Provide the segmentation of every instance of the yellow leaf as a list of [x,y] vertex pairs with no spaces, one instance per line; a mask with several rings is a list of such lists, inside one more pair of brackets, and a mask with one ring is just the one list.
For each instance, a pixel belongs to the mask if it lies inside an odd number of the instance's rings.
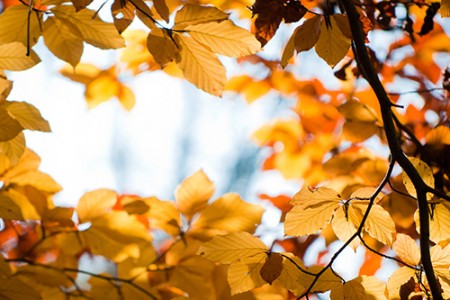
[[181,212],[185,215],[188,220],[190,220],[194,214],[198,213],[206,207],[209,199],[211,198],[214,192],[215,188],[213,183],[209,179],[203,171],[204,170],[200,170],[195,173],[184,180],[177,188],[175,192],[176,203],[179,210]]
[[387,287],[389,298],[390,299],[400,299],[400,290],[402,285],[409,281],[411,277],[415,279],[415,270],[407,267],[401,267],[395,271],[394,272],[389,278],[387,282]]
[[328,63],[333,68],[338,62],[342,60],[347,53],[350,47],[351,40],[342,33],[337,24],[335,20],[335,16],[331,15],[328,20],[324,19],[322,20],[319,38],[315,46],[315,49],[318,55]]
[[169,36],[167,32],[158,28],[153,29],[147,37],[147,47],[149,51],[153,56],[156,62],[163,67],[169,63],[177,59],[180,54],[180,48],[174,43],[173,39]]
[[93,108],[99,104],[108,100],[118,94],[120,89],[120,83],[114,78],[110,76],[100,76],[95,79],[86,86],[86,90],[85,95],[87,103],[89,108]]
[[15,166],[7,171],[7,173],[2,176],[3,178],[2,180],[8,182],[16,176],[29,171],[32,170],[37,170],[41,162],[39,156],[35,153],[34,152],[27,148],[26,150],[25,148],[23,155]]
[[420,261],[420,252],[417,244],[415,240],[413,240],[410,236],[403,234],[397,234],[395,242],[393,244],[393,248],[402,261],[410,265],[414,266],[419,265]]
[[24,129],[19,122],[10,115],[6,109],[0,108],[0,142],[6,142],[13,139],[14,138]]
[[[417,171],[424,182],[424,183],[433,188],[434,188],[434,180],[433,173],[430,167],[424,162],[418,158],[414,157],[408,157],[408,158]],[[411,180],[405,172],[403,170],[402,174],[403,182],[409,194],[414,197],[417,197],[416,191],[413,184]],[[431,193],[427,193],[427,199],[430,201],[433,195]]]
[[210,22],[187,26],[185,29],[190,35],[194,39],[201,44],[208,48],[213,52],[219,54],[232,57],[240,57],[252,54],[258,51],[261,47],[255,36],[242,28],[237,26],[231,20],[226,20],[221,22]]
[[295,48],[298,53],[301,52],[306,51],[312,48],[318,41],[321,34],[321,28],[322,16],[315,16],[306,20],[298,27],[296,29],[293,34],[294,44]]
[[139,244],[150,241],[151,237],[144,225],[138,221],[134,215],[130,215],[123,211],[112,211],[91,221],[91,226],[84,231],[80,232],[80,237],[83,244],[86,247],[94,254],[101,255],[115,262],[120,262],[130,257],[138,258],[140,254]]
[[50,132],[51,130],[49,124],[41,115],[38,109],[34,106],[28,103],[24,102],[8,101],[2,105],[15,120],[17,120],[24,129],[41,131],[46,132]]
[[347,119],[359,121],[370,122],[375,122],[378,120],[376,111],[371,107],[356,100],[352,99],[341,105],[337,108],[340,113]]
[[260,275],[265,281],[271,285],[275,279],[279,278],[279,277],[282,271],[283,265],[283,258],[280,253],[270,252],[268,255],[267,259],[263,265],[260,271]]
[[176,39],[181,47],[181,57],[177,63],[180,68],[181,68],[186,79],[193,84],[206,92],[216,96],[221,96],[223,91],[226,80],[226,72],[224,67],[215,55],[215,54],[193,39],[183,35],[176,35]]
[[434,268],[444,268],[448,270],[449,269],[450,261],[450,244],[447,245],[447,246],[443,248],[439,245],[437,245],[433,246],[430,250],[431,259]]
[[11,91],[12,87],[13,86],[12,81],[8,80],[4,71],[0,70],[0,101],[3,102],[7,98]]
[[[147,273],[144,273],[132,281],[139,287],[137,288],[128,284],[122,285],[121,288],[122,294],[120,299],[144,300],[153,299],[162,299],[159,295],[158,291],[155,287],[151,286]],[[105,299],[103,296],[99,300]]]
[[[296,256],[291,253],[283,253],[283,257],[282,268],[281,273],[278,279],[282,285],[296,295],[302,294],[305,289],[302,283],[297,281],[302,272],[300,269],[306,270],[307,269],[304,265],[300,258]],[[285,258],[289,256],[289,259]]]
[[65,19],[66,18],[49,17],[45,22],[43,35],[45,44],[52,53],[59,58],[69,63],[74,67],[79,63],[83,50],[83,43],[82,34],[75,25]]
[[[91,288],[90,291],[90,295],[93,300],[99,300],[103,299],[114,300],[119,300],[123,299],[122,295],[119,295],[119,291],[118,286],[115,286],[115,283],[99,278],[91,276],[88,281]],[[108,274],[100,274],[109,277],[111,276]]]
[[133,92],[130,88],[126,86],[121,84],[119,88],[117,96],[119,101],[126,110],[129,111],[133,108],[136,102],[136,100],[135,96]]
[[268,249],[266,245],[256,237],[246,232],[237,232],[221,236],[216,236],[210,241],[205,243],[199,248],[197,253],[214,262],[218,262],[224,264],[229,264],[239,259],[243,259],[257,256],[262,253],[265,254]]
[[300,236],[308,235],[317,233],[317,231],[323,229],[331,220],[333,213],[338,206],[338,202],[323,202],[313,207],[305,208],[299,206],[295,206],[292,210],[287,213],[285,220],[284,227],[285,235]]
[[20,206],[21,215],[23,216],[24,220],[40,220],[41,218],[36,208],[30,200],[23,194],[19,192],[15,189],[10,188],[7,192],[3,192],[2,194],[13,201],[19,208]]
[[10,179],[10,183],[16,184],[20,186],[24,186],[29,185],[34,187],[42,191],[52,193],[56,193],[62,189],[60,185],[51,177],[49,175],[36,170],[32,171],[29,171],[16,176],[14,178]]
[[77,27],[81,33],[83,40],[92,45],[102,49],[117,49],[125,46],[124,38],[122,38],[113,24],[104,22],[97,16],[97,12],[88,9],[84,9],[76,12],[74,6],[59,5],[50,10],[55,14],[56,17],[66,19]]
[[26,55],[27,51],[26,47],[22,44],[18,42],[11,42],[11,43],[0,45],[0,68],[13,71],[20,71],[28,69],[34,66],[40,62],[39,58],[33,50],[30,50],[29,56]]
[[[338,277],[328,268],[319,278],[314,285],[311,290],[312,293],[317,292],[324,292],[338,288],[342,285],[342,280]],[[302,272],[297,280],[298,283],[307,288],[310,286],[315,278],[315,276]],[[309,273],[314,274],[318,274],[324,267],[318,266],[313,266],[306,269]]]
[[324,187],[319,187],[319,188],[312,190],[308,188],[303,188],[297,193],[296,193],[291,201],[292,205],[304,208],[313,208],[324,204],[328,204],[332,203],[336,204],[340,202],[341,198],[337,192],[330,188]]
[[247,291],[261,286],[267,283],[263,280],[260,274],[263,264],[267,257],[266,253],[261,253],[252,257],[247,257],[233,263],[229,266],[227,279],[231,289],[231,294],[233,295]]
[[441,0],[441,4],[440,11],[441,17],[450,17],[450,1],[448,0]]
[[42,13],[33,13],[30,15],[29,24],[28,23],[28,6],[24,5],[15,5],[7,8],[0,16],[0,24],[2,24],[0,28],[0,45],[14,42],[18,42],[26,46],[28,42],[28,25],[30,29],[29,34],[30,48],[36,44],[41,33],[40,25],[42,21]]
[[[386,245],[390,246],[393,241],[393,235],[396,231],[395,230],[395,224],[387,211],[383,209],[380,205],[374,204],[371,209],[369,214],[364,224],[364,228],[369,234],[371,236]],[[348,210],[349,217],[355,226],[355,227],[359,227],[362,217],[366,211],[368,206],[368,201],[360,200],[352,200]]]
[[69,288],[72,284],[72,283],[63,272],[53,269],[43,267],[39,266],[30,265],[26,265],[18,268],[17,272],[14,274],[20,278],[22,277],[29,278],[35,281],[40,284],[44,285],[57,287],[62,286]]
[[360,300],[364,299],[369,300],[370,298],[366,296],[364,288],[360,282],[359,282],[355,279],[354,279],[344,283],[343,285],[339,286],[331,291],[330,296],[331,300],[338,300],[342,299],[355,300]]
[[141,199],[150,207],[146,215],[150,220],[151,227],[158,228],[163,230],[167,233],[173,235],[171,236],[176,236],[180,234],[180,225],[181,227],[180,212],[176,208],[172,201],[162,201],[154,197]]
[[386,284],[374,276],[366,276],[364,275],[354,279],[361,283],[364,288],[366,296],[369,300],[375,299],[380,300],[386,300],[387,298],[387,293]]
[[32,300],[38,300],[43,299],[36,290],[27,284],[20,280],[15,278],[0,278],[0,293],[3,299],[9,299]]
[[74,68],[67,65],[63,68],[60,70],[61,74],[70,79],[77,82],[87,85],[91,82],[98,76],[101,71],[99,68],[94,65],[81,63],[77,65],[75,69]]
[[140,253],[139,257],[135,258],[131,257],[117,264],[117,272],[119,277],[128,279],[139,275],[140,274],[145,274],[149,265],[153,263],[157,257],[156,253],[154,249],[150,243],[139,243]]
[[[335,212],[333,218],[331,222],[332,228],[338,239],[345,243],[356,233],[357,229],[353,223],[349,219],[345,214],[343,207],[339,207]],[[355,237],[349,245],[355,252],[357,248],[360,244],[360,241],[358,237]]]
[[172,28],[175,30],[179,30],[183,29],[187,26],[192,25],[209,22],[219,22],[228,19],[228,15],[215,7],[209,7],[192,4],[186,4],[176,13],[175,20],[175,26]]
[[370,122],[350,120],[346,120],[343,127],[342,137],[346,140],[355,143],[363,142],[375,134],[380,130],[378,126],[373,122]]
[[0,194],[0,218],[10,220],[24,220],[20,207],[12,200],[4,194]]
[[[446,202],[444,199],[442,202],[435,205],[433,208],[432,218],[430,215],[430,240],[436,243],[450,239],[450,222],[449,218],[450,210],[450,203]],[[416,227],[419,233],[420,231],[420,224],[418,210],[415,214]]]
[[246,231],[252,234],[255,230],[257,225],[260,224],[264,210],[261,206],[248,203],[241,199],[238,194],[233,193],[229,193],[216,200],[202,211],[198,219],[193,222],[191,226],[190,233],[196,235],[204,235],[208,237],[212,237],[219,234],[223,234],[240,231]]
[[99,189],[89,192],[85,193],[80,199],[76,209],[80,223],[92,221],[93,220],[104,215],[112,209],[117,200],[117,195],[114,191],[106,189]]
[[189,298],[209,300],[214,291],[212,277],[215,264],[202,257],[196,256],[190,256],[178,262],[170,276],[169,283],[188,293]]

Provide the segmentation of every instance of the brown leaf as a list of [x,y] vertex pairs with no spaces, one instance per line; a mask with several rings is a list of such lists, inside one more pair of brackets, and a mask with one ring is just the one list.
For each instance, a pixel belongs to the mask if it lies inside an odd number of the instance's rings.
[[272,284],[274,280],[275,280],[280,276],[282,269],[282,263],[283,259],[280,253],[268,253],[268,258],[265,262],[260,271],[261,276],[267,283]]

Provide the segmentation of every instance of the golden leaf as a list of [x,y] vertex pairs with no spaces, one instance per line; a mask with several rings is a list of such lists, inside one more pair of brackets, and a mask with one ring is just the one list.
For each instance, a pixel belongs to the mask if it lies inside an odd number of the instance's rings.
[[257,225],[260,224],[264,210],[261,206],[248,203],[241,199],[238,194],[233,193],[229,193],[216,200],[202,211],[198,219],[193,222],[189,231],[191,234],[212,237],[218,234],[223,234],[240,231],[246,231],[252,234],[255,230]]
[[25,102],[9,101],[3,104],[2,107],[6,109],[11,116],[20,123],[20,124],[24,129],[41,131],[45,132],[49,132],[51,131],[49,123],[42,117],[39,111],[36,107],[31,104]]
[[177,209],[172,201],[162,201],[154,197],[141,199],[150,207],[146,215],[150,220],[151,227],[158,228],[163,230],[167,233],[176,236],[180,234],[180,230],[181,222],[180,213]]
[[117,31],[114,25],[110,23],[107,23],[98,18],[97,14],[94,10],[84,9],[76,12],[74,6],[59,5],[61,6],[56,6],[51,10],[58,19],[65,19],[75,25],[81,33],[84,41],[96,47],[103,49],[117,49],[125,46],[124,40]]
[[153,263],[157,257],[157,255],[154,249],[150,243],[141,243],[139,245],[140,253],[139,257],[135,258],[130,257],[123,261],[117,264],[117,270],[119,278],[132,278],[141,274],[145,274],[149,265]]
[[[310,292],[314,293],[315,292],[323,292],[335,289],[341,287],[342,283],[341,279],[338,277],[328,268],[319,278],[316,282],[312,288]],[[302,286],[309,287],[312,283],[315,278],[315,276],[302,272],[297,280]],[[313,266],[306,269],[309,273],[314,274],[318,274],[323,268],[322,266]]]
[[400,267],[400,268],[394,271],[394,272],[389,278],[387,282],[387,287],[389,298],[390,299],[400,299],[400,290],[402,285],[409,281],[411,277],[415,279],[415,270],[407,267]]
[[117,195],[114,191],[106,189],[100,189],[91,191],[84,194],[80,199],[76,209],[80,223],[87,222],[91,221],[104,215],[112,209],[117,200]]
[[208,201],[212,196],[214,192],[215,188],[213,183],[209,179],[203,171],[204,170],[200,170],[188,177],[178,186],[175,192],[176,203],[178,210],[184,214],[189,221],[192,217],[192,216],[204,209],[207,205]]
[[22,217],[23,215],[24,220],[40,220],[41,218],[36,208],[25,195],[19,192],[15,189],[10,188],[7,192],[3,192],[2,194],[13,201],[20,209]]
[[376,112],[373,108],[365,104],[353,99],[351,99],[346,102],[338,107],[338,111],[347,119],[358,120],[356,121],[372,122],[376,122],[378,119]]
[[331,290],[330,296],[331,300],[341,300],[339,299],[358,300],[365,299],[369,300],[369,299],[366,295],[364,288],[361,283],[357,281],[358,278],[345,282],[343,285],[338,286],[338,287]]
[[261,286],[267,282],[262,278],[260,274],[263,264],[267,257],[267,253],[261,253],[250,257],[242,258],[242,259],[231,264],[228,269],[228,282],[230,286],[232,295],[244,292]]
[[321,24],[321,28],[319,38],[315,46],[315,49],[318,55],[328,63],[332,68],[340,61],[344,58],[350,48],[351,40],[343,34],[335,20],[335,16],[333,15],[327,20],[322,20]]
[[4,194],[0,194],[0,218],[10,220],[24,220],[20,207],[12,200],[6,195]]
[[338,206],[338,203],[329,202],[325,202],[318,206],[307,208],[303,208],[299,206],[295,206],[292,210],[287,213],[286,216],[284,226],[285,235],[299,236],[303,236],[317,233],[317,231],[323,229],[326,225],[330,223],[334,212]]
[[270,252],[268,255],[267,259],[260,270],[260,274],[263,279],[268,283],[271,285],[275,279],[279,278],[279,277],[282,271],[283,265],[283,258],[280,253]]
[[232,57],[240,57],[253,54],[261,48],[260,44],[252,34],[242,28],[237,26],[231,20],[227,20],[220,22],[210,22],[187,26],[184,30],[186,30],[192,38],[209,49],[213,52],[219,54]]
[[169,36],[167,32],[159,28],[156,28],[149,33],[147,40],[147,47],[149,51],[153,56],[156,62],[163,67],[169,63],[175,60],[179,57],[180,53],[180,48],[174,43],[173,39]]
[[387,293],[386,284],[374,276],[366,276],[364,275],[354,279],[361,283],[364,288],[366,296],[369,299],[386,300],[387,298]]
[[239,259],[243,259],[251,257],[255,257],[261,254],[265,254],[268,249],[264,243],[256,237],[246,232],[238,232],[215,237],[210,241],[205,243],[198,249],[197,253],[214,262],[218,262],[224,264],[229,264]]
[[420,261],[420,252],[417,244],[415,240],[413,240],[410,236],[403,234],[397,234],[395,242],[393,244],[393,248],[402,261],[410,265],[414,266],[419,265]]
[[186,4],[176,13],[175,20],[175,24],[173,28],[175,30],[179,30],[183,29],[187,26],[192,25],[209,22],[219,22],[228,19],[229,15],[214,7],[209,7],[192,4]]
[[445,247],[441,247],[440,245],[436,245],[431,248],[430,251],[431,259],[434,268],[443,268],[448,270],[450,265],[450,244]]
[[26,265],[18,268],[15,274],[20,279],[22,277],[33,280],[40,284],[44,285],[57,287],[62,286],[68,288],[72,285],[72,283],[65,274],[61,271],[56,270],[39,266],[30,265]]
[[[30,16],[28,25],[28,17],[29,9],[27,5],[15,5],[7,8],[0,16],[0,24],[3,24],[0,28],[0,44],[2,45],[14,42],[18,42],[25,46],[29,42],[29,47],[34,46],[37,42],[41,33],[40,25],[42,21],[42,13],[32,13]],[[28,26],[30,30],[28,35]]]
[[[424,182],[424,183],[433,188],[434,188],[434,178],[433,173],[430,167],[424,162],[418,158],[414,157],[408,157],[408,158],[417,171]],[[403,182],[409,194],[414,197],[417,197],[416,191],[412,181],[404,171],[402,173]],[[433,195],[431,193],[427,193],[427,199],[430,201]]]
[[321,34],[321,30],[322,16],[315,16],[306,20],[298,27],[296,29],[293,34],[294,44],[295,48],[298,53],[301,52],[306,51],[314,47],[318,41]]
[[3,108],[0,108],[0,142],[5,142],[11,140],[17,136],[24,129],[19,122],[8,113],[8,111]]
[[91,253],[103,256],[115,262],[120,262],[130,257],[134,258],[138,258],[140,254],[139,244],[151,240],[151,237],[144,225],[138,221],[134,215],[130,215],[123,211],[112,211],[92,220],[89,228],[80,232],[80,238],[84,246],[90,249]]
[[[430,234],[430,240],[436,243],[450,239],[450,222],[449,218],[450,210],[450,203],[446,202],[444,199],[441,203],[436,204],[433,208],[433,213],[431,218],[430,216],[430,222],[429,226]],[[420,231],[420,225],[419,214],[417,210],[414,217],[416,223],[416,227],[419,233]]]
[[[90,291],[90,295],[93,300],[99,300],[103,299],[114,300],[119,300],[123,299],[123,295],[119,295],[118,291],[118,287],[115,287],[115,284],[109,281],[91,276],[88,281],[91,288]],[[110,277],[110,274],[100,274],[104,276]]]
[[308,188],[302,188],[299,192],[295,194],[291,202],[292,205],[304,208],[313,208],[321,205],[327,203],[327,204],[332,203],[336,204],[340,202],[341,198],[337,192],[330,188],[324,187],[320,187],[312,191]]
[[0,69],[3,69],[15,71],[19,71],[28,69],[34,66],[40,62],[39,58],[33,50],[30,50],[30,55],[28,56],[26,55],[27,51],[26,47],[22,43],[18,42],[10,42],[12,43],[4,44],[0,45]]
[[38,292],[33,288],[29,285],[18,279],[14,278],[0,278],[0,293],[4,299],[9,299],[32,300],[41,300],[42,298]]
[[212,279],[213,271],[215,264],[209,261],[202,257],[196,256],[191,256],[180,260],[171,273],[169,281],[172,285],[181,289],[189,294],[189,298],[209,300],[214,291]]
[[193,39],[183,35],[176,35],[176,40],[181,46],[181,58],[177,61],[177,65],[183,70],[184,77],[193,84],[206,92],[216,96],[221,96],[223,91],[226,80],[226,71],[224,67],[213,52],[203,46]]
[[13,83],[12,81],[8,80],[6,75],[3,70],[0,70],[0,103],[5,101],[12,89]]
[[135,16],[135,7],[131,1],[125,1],[115,0],[111,7],[111,13],[113,17],[114,24],[117,29],[119,33],[122,33],[132,22]]
[[296,295],[302,294],[305,289],[302,283],[298,281],[299,276],[303,273],[300,269],[304,270],[308,269],[304,265],[300,258],[296,256],[291,253],[282,253],[283,257],[282,268],[280,276],[278,277],[278,281],[286,288]]
[[10,179],[10,183],[16,184],[20,186],[24,186],[29,185],[34,187],[42,191],[50,193],[55,193],[61,190],[62,188],[52,177],[44,173],[37,170],[30,170],[30,171],[20,174]]
[[[357,227],[350,220],[346,215],[343,207],[339,207],[335,212],[333,218],[331,222],[332,228],[338,239],[345,243],[356,233]],[[360,244],[360,241],[358,237],[355,237],[349,245],[355,252],[357,248]]]
[[53,17],[48,17],[44,24],[44,33],[43,31],[44,42],[48,49],[57,57],[69,63],[74,67],[79,63],[83,52],[83,43],[82,34],[75,25],[63,18]]

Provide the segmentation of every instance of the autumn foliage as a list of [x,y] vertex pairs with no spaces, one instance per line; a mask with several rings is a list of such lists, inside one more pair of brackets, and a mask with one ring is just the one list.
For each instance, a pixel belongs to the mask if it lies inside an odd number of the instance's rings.
[[[243,1],[114,0],[111,4],[88,0],[9,1],[3,1],[0,18],[0,216],[3,225],[0,234],[0,299],[44,299],[312,299],[325,296],[336,299],[450,299],[450,37],[449,33],[450,1],[415,0],[411,1],[344,0],[330,1],[267,0]],[[136,76],[145,72],[164,72],[169,76],[180,77],[213,96],[233,93],[250,103],[275,94],[291,106],[284,119],[275,119],[256,130],[251,137],[257,145],[268,150],[260,171],[275,170],[287,180],[296,180],[301,186],[295,195],[260,194],[260,202],[281,211],[282,234],[273,238],[258,230],[265,210],[261,204],[247,202],[234,192],[215,197],[215,185],[203,170],[199,170],[180,183],[172,198],[164,201],[156,196],[120,195],[110,189],[99,189],[85,193],[75,207],[56,207],[52,197],[63,189],[50,175],[39,171],[40,157],[26,146],[23,130],[50,132],[50,125],[34,105],[8,98],[13,85],[7,76],[8,72],[26,70],[41,62],[35,46],[40,40],[55,57],[68,63],[59,73],[78,84],[83,84],[88,109],[115,98],[129,111],[139,100],[120,76],[123,71]],[[119,49],[120,57],[115,64],[105,69],[81,61],[85,43],[101,49]],[[336,261],[346,248],[365,253],[357,278],[347,278],[333,269]],[[243,71],[239,76],[228,77],[221,56],[236,58]],[[85,256],[103,258],[113,268],[103,271],[86,269]],[[322,74],[309,76],[300,75],[306,60],[313,60]],[[270,49],[281,42],[284,49],[274,58],[269,58],[261,48]],[[318,255],[310,251],[319,240],[327,246]],[[396,266],[386,274],[381,265],[388,262]],[[129,29],[132,22],[140,22],[145,30]],[[290,34],[286,41],[276,35],[281,29]],[[236,24],[238,19],[249,25],[250,31]],[[108,10],[109,23],[98,15]],[[252,68],[260,70],[257,77]]]

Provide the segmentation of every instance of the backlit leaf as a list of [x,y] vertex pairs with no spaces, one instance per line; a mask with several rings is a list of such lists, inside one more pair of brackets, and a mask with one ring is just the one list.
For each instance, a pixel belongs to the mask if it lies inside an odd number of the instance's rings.
[[166,0],[154,0],[153,3],[154,6],[156,10],[161,17],[161,18],[167,22],[169,21],[169,14],[170,16],[169,10],[165,1]]
[[228,282],[230,286],[232,295],[238,294],[266,284],[266,281],[261,277],[260,273],[267,256],[265,253],[261,253],[252,257],[247,257],[231,264],[228,269]]
[[[25,5],[16,5],[7,8],[0,16],[0,33],[0,45],[16,42],[21,43],[25,47],[28,42],[28,7]],[[34,46],[37,42],[40,35],[41,35],[40,22],[42,22],[42,13],[33,13],[30,15],[29,34],[30,47]]]
[[215,53],[233,57],[240,57],[252,54],[256,52],[260,49],[260,44],[252,34],[242,28],[237,26],[230,20],[226,20],[221,22],[210,22],[187,26],[185,30],[189,32],[190,36],[200,43],[207,47]]
[[2,295],[2,298],[6,300],[12,299],[29,300],[38,300],[42,299],[39,293],[33,288],[27,284],[20,280],[15,278],[0,278],[0,295]]
[[223,264],[228,264],[240,259],[245,259],[251,257],[255,257],[266,252],[268,248],[261,240],[246,232],[238,232],[220,236],[216,236],[210,241],[203,244],[196,254],[201,255],[214,262],[219,262]]
[[79,63],[83,50],[83,45],[82,34],[75,25],[63,18],[49,17],[44,24],[44,31],[43,35],[45,44],[52,53],[59,58],[69,63],[74,67]]
[[10,115],[5,109],[1,108],[0,109],[0,142],[5,142],[10,140],[17,136],[24,129],[19,122]]
[[135,16],[135,7],[131,1],[126,1],[116,0],[111,6],[111,13],[113,17],[114,24],[120,34],[125,31],[132,22]]
[[[444,200],[440,203],[436,204],[433,209],[433,213],[432,218],[430,216],[430,222],[429,226],[430,234],[430,239],[436,243],[450,239],[450,221],[449,217],[450,211],[450,204]],[[416,227],[420,231],[420,225],[418,211],[415,215]]]
[[292,205],[304,208],[311,208],[331,203],[338,204],[341,198],[337,192],[330,188],[324,187],[319,187],[319,188],[312,190],[308,188],[302,188],[299,192],[295,194],[291,202]]
[[80,222],[88,222],[102,216],[106,213],[112,209],[117,200],[117,195],[114,191],[106,189],[99,189],[89,192],[85,193],[80,199],[76,209]]
[[309,19],[308,19],[303,23],[294,31],[293,35],[295,48],[298,53],[301,52],[306,51],[314,47],[318,41],[321,33],[321,29],[322,17],[320,16],[315,16]]
[[213,184],[202,170],[200,170],[188,177],[182,182],[176,190],[175,194],[176,202],[178,208],[189,220],[195,214],[199,212],[205,208],[209,200],[212,196],[214,192],[215,188]]
[[353,300],[368,299],[366,296],[364,288],[361,283],[357,281],[358,278],[354,279],[346,282],[342,285],[332,290],[330,294],[331,300],[335,300],[344,299]]
[[387,299],[387,293],[386,284],[374,276],[364,276],[364,275],[354,279],[361,283],[364,288],[366,296],[368,299],[372,299],[383,300]]
[[161,229],[174,236],[178,235],[180,232],[181,221],[180,220],[180,212],[175,208],[174,202],[170,201],[162,201],[154,197],[141,199],[150,207],[146,215],[150,220],[151,226],[157,228]]
[[387,287],[389,298],[390,299],[400,299],[400,290],[402,285],[409,281],[411,277],[415,279],[415,270],[407,267],[400,267],[400,268],[394,271],[394,272],[389,278],[387,282]]
[[279,253],[272,252],[268,254],[268,258],[267,259],[260,270],[260,274],[261,276],[267,283],[272,284],[274,280],[276,280],[280,275],[283,267],[282,262],[283,262],[283,258],[280,253]]
[[260,206],[248,203],[241,199],[238,194],[229,193],[216,200],[202,211],[198,219],[193,222],[189,233],[205,235],[212,237],[218,234],[223,234],[240,231],[246,231],[252,234],[255,230],[257,225],[260,224],[264,209]]
[[[341,287],[342,283],[341,279],[338,277],[328,268],[319,278],[311,289],[311,292],[323,292],[335,289]],[[297,280],[301,285],[305,287],[309,287],[312,283],[315,277],[315,276],[302,272]],[[308,273],[314,274],[318,274],[323,268],[322,266],[313,266],[306,269]]]
[[0,69],[4,69],[14,71],[19,71],[28,69],[34,66],[40,62],[40,60],[33,50],[29,50],[31,51],[29,56],[26,55],[27,51],[25,46],[19,42],[10,42],[12,43],[4,44],[0,45]]
[[149,33],[147,40],[147,47],[150,53],[152,54],[155,61],[163,67],[169,63],[177,59],[179,55],[180,51],[179,46],[174,43],[173,39],[169,36],[167,32],[158,28],[156,28]]
[[420,261],[420,252],[417,243],[410,236],[403,234],[397,234],[395,242],[393,244],[393,248],[402,261],[413,266],[419,265]]
[[0,154],[4,155],[8,157],[11,163],[16,164],[25,151],[25,138],[23,132],[21,132],[14,138],[6,142],[0,142]]
[[0,194],[0,218],[10,220],[23,220],[23,216],[20,207],[12,200],[4,194]]
[[300,236],[308,235],[317,233],[317,231],[323,229],[331,220],[333,213],[337,207],[337,203],[329,202],[316,207],[306,208],[299,207],[295,206],[292,210],[287,213],[285,220],[284,227],[285,235]]
[[443,268],[448,270],[450,263],[450,246],[448,245],[444,247],[442,247],[439,245],[434,245],[430,250],[431,260],[433,264],[433,267],[438,268]]
[[29,171],[16,176],[9,182],[22,186],[29,185],[34,187],[39,190],[51,193],[55,193],[61,190],[62,188],[52,177],[47,174],[43,173],[39,171],[35,170],[36,171]]
[[187,26],[192,25],[209,22],[219,22],[228,19],[228,14],[220,10],[215,7],[209,7],[192,4],[188,3],[183,6],[176,14],[175,19],[175,24],[173,28],[175,30],[179,30],[183,29]]
[[[356,233],[357,229],[355,225],[349,219],[345,214],[343,207],[339,207],[335,212],[333,218],[331,222],[332,228],[337,237],[344,243],[348,241],[350,237],[351,237]],[[355,252],[360,243],[359,238],[355,237],[349,245]]]
[[337,24],[333,14],[329,19],[328,23],[325,19],[321,23],[320,35],[315,47],[315,49],[318,55],[323,59],[332,67],[333,67],[340,61],[344,58],[348,51],[350,47],[351,40],[342,33]]
[[84,9],[78,12],[71,6],[57,6],[51,10],[57,17],[66,19],[77,27],[81,33],[84,41],[96,47],[103,49],[113,49],[120,48],[125,46],[124,39],[122,38],[113,24],[104,22],[98,17],[96,12],[88,9]]
[[226,73],[225,69],[214,53],[209,50],[191,38],[181,35],[177,35],[177,39],[181,46],[181,57],[177,64],[181,68],[186,79],[193,84],[206,92],[216,96],[221,96],[223,91],[226,79]]
[[41,115],[39,111],[36,107],[31,104],[25,102],[9,101],[5,103],[4,102],[3,106],[14,119],[17,120],[24,129],[41,131],[46,132],[51,132],[49,124]]
[[297,281],[302,272],[300,269],[306,270],[307,269],[304,265],[300,258],[296,256],[291,253],[283,253],[283,257],[282,268],[281,273],[278,279],[283,286],[292,292],[296,295],[300,295],[304,291],[305,287],[301,283]]
[[[419,174],[424,182],[425,183],[429,186],[433,188],[434,188],[434,178],[433,173],[430,167],[424,162],[418,158],[414,157],[408,157],[408,158]],[[402,174],[403,182],[409,194],[414,197],[417,197],[416,191],[414,187],[413,183],[406,173],[402,171]],[[431,199],[433,195],[431,193],[427,193],[427,199],[429,200]]]

